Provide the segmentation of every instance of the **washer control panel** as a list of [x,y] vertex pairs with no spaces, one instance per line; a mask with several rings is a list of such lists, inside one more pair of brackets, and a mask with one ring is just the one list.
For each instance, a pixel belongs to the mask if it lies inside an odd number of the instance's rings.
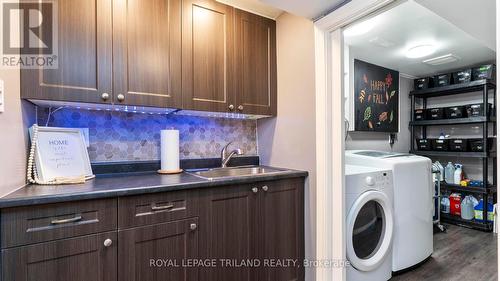
[[389,187],[392,185],[392,172],[388,171],[386,172],[382,172],[374,173],[365,177],[365,184],[369,187],[374,187],[382,189]]

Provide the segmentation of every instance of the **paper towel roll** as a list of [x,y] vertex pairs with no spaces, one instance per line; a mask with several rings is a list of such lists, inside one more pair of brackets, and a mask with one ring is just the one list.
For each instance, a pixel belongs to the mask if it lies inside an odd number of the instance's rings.
[[175,171],[179,170],[179,130],[161,130],[161,171]]

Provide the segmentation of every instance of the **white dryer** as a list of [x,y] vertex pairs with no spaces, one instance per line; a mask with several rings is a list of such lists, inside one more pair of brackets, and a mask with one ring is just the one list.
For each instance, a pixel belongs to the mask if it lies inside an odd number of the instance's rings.
[[347,258],[350,264],[347,268],[347,281],[385,281],[390,279],[392,274],[392,253],[393,227],[393,200],[392,171],[360,166],[346,165],[346,247]]
[[393,256],[392,269],[394,272],[403,270],[416,265],[427,259],[433,253],[433,201],[434,187],[432,181],[431,167],[432,163],[431,160],[425,157],[408,154],[363,150],[346,150],[345,160],[346,164],[357,165],[390,169],[393,175],[394,191],[394,205],[395,227],[393,247]]

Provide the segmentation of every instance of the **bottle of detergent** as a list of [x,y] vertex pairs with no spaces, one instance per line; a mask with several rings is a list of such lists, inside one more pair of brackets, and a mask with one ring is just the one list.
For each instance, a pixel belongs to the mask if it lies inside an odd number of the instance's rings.
[[465,220],[470,220],[474,219],[475,215],[475,210],[474,201],[471,197],[473,196],[469,195],[462,200],[461,205],[461,218]]
[[441,199],[441,212],[448,214],[450,213],[450,205],[449,194],[445,193],[444,193]]
[[455,164],[454,180],[454,184],[460,185],[460,183],[463,177],[463,171],[462,169],[463,165],[461,164]]
[[450,162],[449,161],[445,168],[445,179],[446,183],[450,184],[454,184],[454,177],[455,169],[454,165]]
[[[480,221],[484,221],[483,213],[484,203],[482,199],[481,199],[474,209],[475,216],[475,220]],[[493,203],[492,202],[488,202],[487,205],[487,220],[489,221],[493,221],[494,217],[493,207]]]

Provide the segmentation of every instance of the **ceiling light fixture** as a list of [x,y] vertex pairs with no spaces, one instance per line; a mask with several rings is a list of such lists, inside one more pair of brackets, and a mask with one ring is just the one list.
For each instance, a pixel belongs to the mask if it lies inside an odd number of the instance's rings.
[[460,60],[460,57],[450,53],[445,55],[427,59],[422,61],[423,63],[435,66],[450,63]]
[[428,44],[424,44],[426,45],[419,45],[411,48],[406,51],[406,57],[409,58],[419,58],[427,56],[433,54],[436,50],[435,46]]
[[357,36],[364,34],[372,30],[378,21],[380,17],[374,17],[372,18],[356,24],[350,27],[349,27],[343,31],[343,35],[348,37]]

